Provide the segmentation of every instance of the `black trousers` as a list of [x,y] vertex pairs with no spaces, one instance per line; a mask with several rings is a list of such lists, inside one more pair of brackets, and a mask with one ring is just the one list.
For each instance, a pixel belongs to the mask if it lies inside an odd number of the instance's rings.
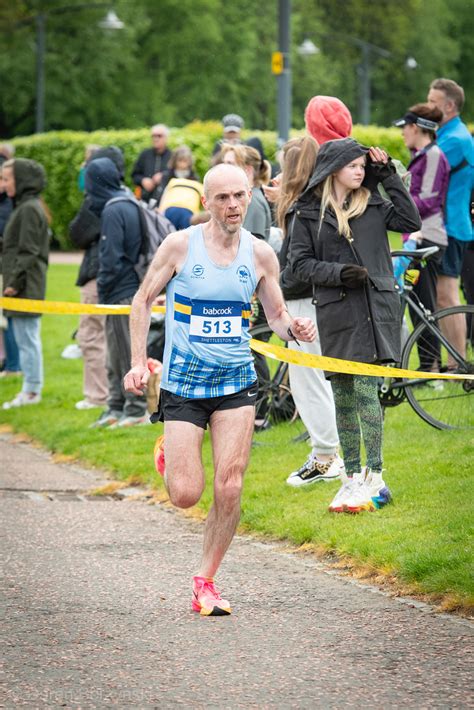
[[[470,242],[466,251],[464,257],[461,275],[461,285],[467,304],[472,305],[474,304],[474,241]],[[470,338],[472,345],[474,345],[474,320],[472,316],[468,316],[468,335]]]
[[[429,259],[420,272],[420,276],[417,284],[413,287],[413,291],[419,298],[423,305],[432,312],[436,311],[437,303],[437,289],[438,267],[441,262],[446,247],[439,247],[439,252]],[[439,363],[439,344],[429,332],[418,343],[419,366],[421,370],[426,371],[431,370],[432,366]],[[409,309],[411,320],[415,328],[420,319],[411,307]],[[428,240],[423,239],[421,243],[420,248],[439,246]]]

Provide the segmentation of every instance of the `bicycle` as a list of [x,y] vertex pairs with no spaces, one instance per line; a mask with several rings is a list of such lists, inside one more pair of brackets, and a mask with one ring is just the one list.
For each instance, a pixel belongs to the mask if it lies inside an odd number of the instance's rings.
[[[449,363],[454,363],[456,372],[463,374],[474,374],[474,306],[466,304],[441,310],[431,313],[413,291],[413,269],[405,271],[404,287],[400,294],[402,304],[401,325],[409,305],[417,315],[420,320],[403,345],[400,365],[402,369],[426,370],[427,364],[440,372],[447,371]],[[437,378],[434,370],[432,379],[415,378],[411,379],[386,377],[379,382],[379,399],[384,410],[408,402],[419,417],[434,427],[440,429],[474,429],[474,382],[467,380],[450,380]],[[265,423],[296,420],[298,416],[295,404],[291,395],[287,363],[271,361],[271,370],[264,355],[254,353],[259,383],[258,406]],[[450,343],[445,334],[447,321],[453,317],[462,318],[466,328],[466,354],[461,353]],[[393,251],[392,256],[409,257],[415,265],[419,266],[439,251],[437,246],[412,251]],[[267,324],[260,324],[251,329],[251,336],[264,342],[272,341],[282,345],[287,345],[277,339]]]
[[[417,414],[427,423],[438,429],[474,429],[474,382],[467,380],[450,380],[436,378],[436,373],[451,371],[461,374],[474,374],[474,306],[468,304],[447,308],[431,313],[422,303],[413,289],[415,275],[409,267],[404,275],[404,287],[400,294],[402,303],[401,324],[409,306],[420,319],[403,346],[400,367],[404,369],[429,371],[433,367],[433,380],[417,378],[409,379],[385,378],[379,388],[379,399],[384,408],[396,406],[407,400]],[[412,251],[398,250],[391,252],[392,257],[402,256],[410,258],[415,268],[438,252],[437,246]],[[452,317],[458,319],[465,331],[465,354],[447,338]]]

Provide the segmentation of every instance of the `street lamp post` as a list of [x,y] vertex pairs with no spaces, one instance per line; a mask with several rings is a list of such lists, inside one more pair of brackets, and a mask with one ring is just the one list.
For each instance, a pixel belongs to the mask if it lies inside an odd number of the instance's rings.
[[361,46],[362,52],[362,60],[357,69],[357,73],[359,77],[360,87],[359,96],[359,106],[358,111],[360,123],[363,125],[369,125],[371,118],[371,77],[370,54],[370,49],[367,43],[364,42]]
[[356,38],[345,38],[361,48],[362,56],[361,62],[357,68],[360,83],[359,100],[359,120],[362,125],[369,125],[371,121],[371,52],[386,58],[391,56],[391,52],[360,39]]
[[40,13],[35,17],[36,29],[36,96],[35,119],[35,133],[42,133],[44,130],[44,116],[45,112],[44,108],[45,86],[45,73],[44,69],[45,53],[46,23],[46,18],[44,13]]
[[278,144],[280,148],[289,139],[289,132],[291,123],[292,103],[291,69],[290,56],[291,20],[291,0],[279,0],[279,49],[283,58],[283,65],[282,70],[277,77],[277,88]]
[[[357,72],[359,80],[358,105],[358,110],[359,120],[362,125],[369,125],[371,118],[371,52],[385,58],[392,56],[391,52],[366,41],[355,37],[341,35],[337,39],[344,41],[357,46],[361,51],[361,61],[357,68]],[[309,56],[318,53],[320,49],[308,38],[305,39],[298,49],[298,53],[303,56]],[[412,69],[417,67],[417,62],[413,57],[409,57],[406,62],[406,67]],[[325,33],[322,36],[331,38],[333,36]]]
[[[46,12],[39,13],[32,18],[22,21],[23,25],[34,21],[36,28],[36,96],[35,119],[35,133],[43,133],[45,126],[45,66],[46,44],[46,24],[48,16],[54,14],[60,14],[85,9],[91,9],[110,8],[110,3],[106,2],[83,3],[73,6],[64,6],[50,9]],[[125,26],[119,19],[113,11],[109,11],[106,17],[100,24],[101,27],[107,29],[120,29]]]

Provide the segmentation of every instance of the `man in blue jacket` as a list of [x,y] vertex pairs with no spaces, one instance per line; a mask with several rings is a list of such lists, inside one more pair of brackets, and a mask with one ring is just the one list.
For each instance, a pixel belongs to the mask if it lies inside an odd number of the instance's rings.
[[[85,185],[90,202],[89,208],[101,219],[101,235],[99,245],[99,268],[97,278],[99,301],[105,304],[130,304],[139,286],[139,280],[135,269],[139,256],[142,238],[139,213],[136,205],[126,199],[128,191],[121,185],[120,174],[115,164],[108,158],[98,158],[87,166]],[[108,395],[106,412],[91,426],[102,427],[124,427],[148,423],[149,419],[146,413],[146,397],[123,391],[122,380],[129,368],[130,354],[129,317],[124,315],[110,315],[106,320]],[[125,199],[107,205],[110,199],[124,196]]]
[[[443,119],[437,133],[437,143],[448,159],[451,170],[445,209],[445,219],[448,238],[448,246],[443,256],[438,280],[437,295],[439,308],[459,305],[459,278],[462,270],[463,260],[469,244],[474,238],[471,218],[470,201],[474,170],[474,143],[466,125],[462,122],[460,115],[464,102],[464,89],[451,79],[439,78],[431,83],[427,101],[441,110],[443,114]],[[446,335],[460,352],[465,351],[465,321],[453,317],[448,319]],[[455,362],[448,362],[448,367],[456,368]]]

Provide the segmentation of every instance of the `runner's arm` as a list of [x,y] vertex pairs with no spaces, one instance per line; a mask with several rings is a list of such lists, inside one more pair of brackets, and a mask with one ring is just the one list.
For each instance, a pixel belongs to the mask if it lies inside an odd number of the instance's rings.
[[181,231],[168,236],[159,248],[138,291],[133,299],[130,316],[131,356],[131,368],[124,379],[125,390],[138,395],[142,393],[149,377],[147,362],[146,342],[150,323],[152,305],[157,297],[183,263],[187,249],[187,236]]
[[254,251],[257,270],[258,285],[256,292],[263,306],[270,328],[282,339],[286,341],[294,340],[313,341],[316,335],[316,328],[314,322],[308,318],[291,318],[287,310],[279,283],[279,266],[277,258],[270,246],[259,239],[254,244]]

